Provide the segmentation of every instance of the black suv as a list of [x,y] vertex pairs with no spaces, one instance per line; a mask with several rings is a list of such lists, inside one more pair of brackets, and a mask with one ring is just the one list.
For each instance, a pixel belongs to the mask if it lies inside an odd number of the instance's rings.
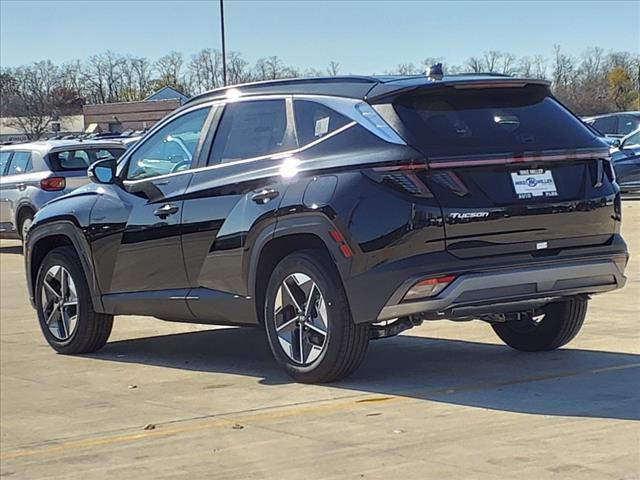
[[215,90],[194,98],[156,126],[116,164],[114,160],[98,161],[88,171],[94,182],[48,204],[36,215],[26,242],[26,271],[31,299],[47,342],[59,352],[73,354],[96,351],[107,342],[114,314],[148,315],[171,321],[264,326],[275,359],[299,382],[333,381],[351,373],[362,360],[370,339],[392,336],[425,320],[485,320],[504,342],[521,351],[553,350],[569,342],[583,325],[589,295],[623,287],[628,250],[619,233],[621,220],[620,198],[606,145],[551,95],[546,81],[466,75],[443,77],[343,77],[266,82]]

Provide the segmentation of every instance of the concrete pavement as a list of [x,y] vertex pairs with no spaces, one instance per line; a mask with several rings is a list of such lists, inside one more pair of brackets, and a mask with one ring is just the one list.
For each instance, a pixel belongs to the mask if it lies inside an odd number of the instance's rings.
[[583,331],[568,347],[551,353],[519,354],[502,345],[489,326],[482,323],[431,322],[395,338],[372,343],[363,366],[349,380],[328,387],[293,384],[274,364],[262,333],[259,329],[215,328],[170,323],[139,317],[117,317],[110,343],[95,355],[73,357],[57,355],[46,345],[27,299],[20,249],[15,242],[0,241],[0,477],[14,479],[159,478],[176,479],[379,479],[488,479],[495,478],[544,479],[640,479],[640,202],[624,203],[624,232],[632,254],[626,289],[593,298]]

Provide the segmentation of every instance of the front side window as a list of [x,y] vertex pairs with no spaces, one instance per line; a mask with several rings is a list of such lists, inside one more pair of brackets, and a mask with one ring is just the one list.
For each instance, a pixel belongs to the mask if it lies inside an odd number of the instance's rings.
[[12,152],[8,151],[2,151],[4,152],[0,152],[0,175],[4,175],[5,169],[11,156]]
[[129,160],[126,178],[130,180],[144,179],[185,170],[190,168],[200,140],[205,122],[210,111],[210,107],[192,111],[182,115],[170,122],[154,133],[140,145],[138,149],[134,151]]
[[297,138],[300,146],[306,145],[321,138],[327,134],[346,125],[351,121],[348,118],[321,104],[312,101],[302,100],[296,100],[294,103],[294,108]]
[[51,166],[53,171],[72,171],[85,170],[93,163],[98,160],[107,159],[118,159],[125,149],[117,148],[103,149],[80,149],[56,152],[49,153],[49,158]]
[[14,154],[9,165],[7,175],[15,175],[25,173],[31,171],[31,165],[30,160],[31,156],[31,152],[23,151],[18,151],[13,153]]
[[627,135],[637,129],[640,124],[640,120],[632,115],[620,115],[618,118],[619,121],[618,132],[621,135]]
[[226,163],[234,161],[273,154],[295,148],[293,137],[287,127],[286,105],[284,100],[260,100],[231,103],[226,106],[216,133],[209,164]]

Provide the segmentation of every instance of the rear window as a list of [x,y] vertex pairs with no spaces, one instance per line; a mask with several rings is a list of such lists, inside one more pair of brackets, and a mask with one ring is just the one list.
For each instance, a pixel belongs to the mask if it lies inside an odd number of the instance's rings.
[[52,171],[70,171],[85,170],[93,163],[98,160],[109,159],[117,159],[126,151],[122,148],[105,148],[101,149],[77,149],[50,153],[49,155]]
[[456,89],[447,87],[419,95],[401,96],[394,103],[395,109],[409,133],[413,143],[428,156],[484,155],[489,154],[516,154],[524,152],[581,148],[597,148],[603,146],[586,127],[548,94],[545,87],[531,85],[520,88]]

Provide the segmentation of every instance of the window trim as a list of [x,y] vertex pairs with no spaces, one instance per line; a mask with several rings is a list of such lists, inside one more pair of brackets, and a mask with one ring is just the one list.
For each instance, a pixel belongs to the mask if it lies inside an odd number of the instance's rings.
[[116,176],[121,179],[124,185],[134,185],[143,182],[152,181],[159,178],[165,178],[171,175],[184,174],[193,172],[198,167],[203,145],[206,137],[208,137],[208,130],[204,135],[200,135],[196,148],[194,152],[190,168],[186,170],[133,180],[124,178],[128,170],[128,166],[132,156],[156,134],[160,130],[170,123],[194,111],[209,108],[210,110],[203,124],[202,131],[205,131],[205,128],[210,130],[211,122],[220,102],[205,102],[171,115],[159,122],[150,129],[141,140],[125,152],[118,162],[117,171]]
[[[199,159],[196,167],[189,170],[165,174],[138,180],[122,180],[128,185],[148,181],[163,180],[175,176],[236,166],[267,159],[274,160],[284,159],[300,153],[336,136],[353,127],[362,124],[354,120],[340,128],[308,144],[287,151],[225,163],[220,163],[209,165],[205,164],[209,156],[215,134],[225,106],[230,103],[245,101],[267,99],[275,99],[291,97],[305,100],[318,99],[337,99],[337,97],[318,95],[291,95],[275,94],[273,95],[261,95],[242,97],[235,99],[218,99],[197,105],[179,114],[181,115],[190,111],[207,106],[212,106],[212,121],[208,136],[208,140],[204,142],[203,147],[200,152]],[[142,145],[143,139],[127,151],[120,160],[118,166],[118,177],[126,167],[132,154]],[[178,118],[178,114],[159,122],[146,135],[151,136],[154,132],[173,119]],[[407,144],[398,136],[403,145]],[[207,147],[207,155],[202,154]]]

